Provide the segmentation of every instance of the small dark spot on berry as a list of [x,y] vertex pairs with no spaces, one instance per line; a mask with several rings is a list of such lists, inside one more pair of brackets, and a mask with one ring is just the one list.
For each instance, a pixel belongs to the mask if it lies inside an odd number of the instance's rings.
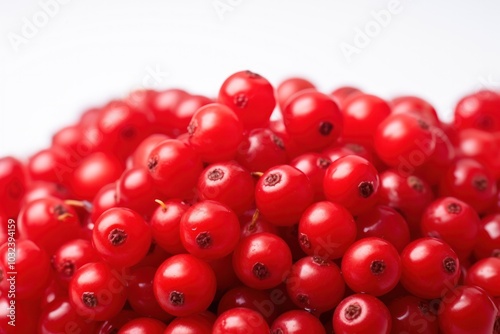
[[366,181],[362,181],[358,186],[358,190],[361,197],[366,198],[367,198],[372,195],[374,191],[374,187],[372,182]]
[[270,173],[264,180],[264,186],[274,186],[280,182],[281,180],[281,174],[279,173]]
[[309,306],[310,302],[309,297],[307,295],[303,294],[297,294],[296,299],[298,303],[305,306]]
[[422,119],[418,119],[417,121],[419,126],[421,126],[419,127],[425,130],[428,130],[429,128],[429,124],[423,120]]
[[281,138],[274,134],[272,134],[271,137],[272,140],[275,145],[282,150],[286,149],[283,141]]
[[453,214],[459,214],[461,212],[462,208],[460,204],[453,202],[451,203],[449,203],[446,208],[448,213]]
[[68,277],[68,278],[73,276],[75,269],[75,264],[72,262],[74,261],[66,260],[60,265],[60,270],[59,270],[64,276]]
[[245,73],[248,77],[253,78],[259,78],[262,76],[254,72],[247,70],[246,69]]
[[382,274],[385,270],[386,269],[386,265],[384,261],[380,260],[375,260],[371,262],[370,266],[370,270],[374,275],[378,275]]
[[181,292],[176,291],[172,291],[171,293],[170,291],[169,299],[170,303],[174,306],[182,306],[184,303],[184,294]]
[[491,130],[493,127],[493,120],[488,116],[483,116],[479,118],[477,122],[478,127],[484,130]]
[[121,136],[126,139],[130,139],[136,136],[136,131],[134,127],[133,126],[129,126],[125,128],[121,131]]
[[330,122],[321,122],[319,126],[319,130],[320,134],[324,136],[328,136],[334,128],[334,125]]
[[23,196],[24,192],[24,188],[23,183],[17,178],[13,180],[7,185],[8,193],[10,198],[15,200],[19,199]]
[[309,240],[307,235],[302,233],[301,232],[299,239],[300,244],[304,247],[308,249],[312,248],[311,247],[311,244]]
[[248,99],[246,95],[244,94],[239,94],[234,97],[233,102],[237,108],[244,108],[246,107],[248,103]]
[[313,256],[312,261],[312,262],[321,266],[328,266],[331,264],[328,261],[323,258],[319,256]]
[[55,215],[58,217],[66,213],[67,213],[67,211],[65,207],[61,204],[59,204],[55,206],[53,210],[54,210]]
[[330,166],[331,162],[329,159],[321,158],[320,157],[317,161],[317,166],[321,168],[322,169],[326,169]]
[[117,246],[123,244],[126,240],[128,236],[124,229],[116,228],[112,230],[111,231],[108,236],[108,240],[113,246]]
[[431,313],[430,308],[428,303],[424,301],[419,301],[418,306],[417,306],[419,310],[423,315],[427,315]]
[[456,272],[457,267],[456,262],[453,258],[449,257],[448,257],[443,260],[443,267],[446,273],[452,274]]
[[363,152],[363,147],[361,145],[354,143],[349,143],[345,144],[345,147],[351,150],[356,153],[360,153]]
[[270,333],[273,334],[284,334],[283,330],[281,328],[277,328],[275,329]]
[[204,249],[209,248],[212,244],[212,239],[210,233],[206,231],[202,232],[197,235],[195,240],[197,245],[201,248]]
[[493,257],[497,257],[500,258],[500,249],[496,249],[494,250],[493,251],[491,256]]
[[98,305],[98,301],[96,296],[95,296],[94,292],[84,292],[82,295],[82,301],[87,307],[92,308],[96,307]]
[[361,314],[362,309],[358,302],[354,302],[346,307],[344,311],[345,318],[350,321],[357,319]]
[[157,166],[159,161],[159,159],[158,155],[155,155],[149,158],[147,163],[147,167],[149,171],[153,171]]
[[119,333],[119,329],[117,328],[112,328],[109,332],[109,334],[117,334]]
[[224,176],[224,172],[223,170],[219,168],[215,168],[208,172],[207,178],[211,181],[216,181],[221,180]]
[[498,316],[494,324],[493,333],[494,334],[500,334],[500,316]]
[[488,182],[485,176],[478,176],[474,178],[472,182],[474,188],[479,191],[485,191],[488,187]]
[[252,269],[254,276],[260,280],[263,280],[269,277],[271,275],[270,274],[267,268],[263,263],[259,262],[255,263]]
[[408,185],[413,189],[418,192],[423,192],[424,188],[424,187],[423,183],[421,179],[415,176],[409,176],[407,180]]
[[193,119],[189,124],[187,128],[188,133],[191,137],[193,135],[197,128],[197,125],[195,121]]

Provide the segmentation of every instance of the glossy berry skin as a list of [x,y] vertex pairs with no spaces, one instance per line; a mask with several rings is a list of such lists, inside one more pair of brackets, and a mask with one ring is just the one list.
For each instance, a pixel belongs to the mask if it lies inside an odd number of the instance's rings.
[[470,158],[475,160],[481,164],[497,179],[500,177],[500,156],[495,154],[491,154],[491,152],[497,152],[500,148],[500,142],[497,134],[475,129],[466,129],[458,132],[457,145],[457,156],[461,158]]
[[367,160],[355,155],[348,155],[332,162],[326,171],[323,183],[323,187],[326,198],[330,201],[341,204],[345,207],[354,215],[356,215],[371,208],[377,201],[377,194],[379,186],[379,178],[378,173],[374,166]]
[[406,296],[401,296],[391,301],[388,307],[392,317],[392,332],[395,333],[412,332],[426,334],[439,334],[439,327],[436,314],[436,310],[433,310],[430,302],[424,299],[419,298],[412,295],[404,295]]
[[356,226],[353,218],[349,211],[341,205],[327,201],[321,201],[313,204],[306,209],[300,220],[298,228],[298,241],[303,251],[307,254],[313,256],[319,256],[328,259],[337,259],[343,256],[348,247],[356,240]]
[[333,326],[335,333],[341,334],[356,333],[373,333],[376,328],[376,333],[387,334],[391,333],[392,322],[390,313],[386,306],[377,298],[367,294],[354,294],[341,301],[335,310],[333,317]]
[[129,274],[128,279],[127,300],[133,310],[139,315],[145,317],[151,317],[163,321],[170,321],[173,317],[162,309],[155,298],[153,287],[154,278],[157,268],[153,266],[141,266],[139,267],[134,267]]
[[342,259],[341,268],[345,282],[351,289],[357,293],[367,293],[376,296],[380,296],[385,294],[394,288],[397,284],[401,275],[401,261],[397,249],[390,243],[380,238],[372,237],[368,237],[357,241],[348,248]]
[[96,222],[92,234],[92,240],[95,248],[100,255],[108,262],[114,266],[121,267],[129,267],[139,262],[147,253],[150,247],[152,239],[149,226],[139,214],[132,210],[126,208],[116,207],[108,210],[103,213]]
[[334,308],[341,300],[344,294],[345,288],[344,280],[337,265],[329,260],[325,260],[317,256],[309,256],[301,259],[294,263],[286,281],[287,291],[292,300],[298,307],[309,310],[316,314],[319,314]]
[[271,323],[279,314],[276,306],[273,302],[273,300],[268,292],[264,290],[259,290],[247,287],[248,286],[241,285],[227,291],[220,300],[218,305],[217,312],[219,314],[236,307],[243,307],[254,310],[262,314],[268,323]]
[[149,223],[150,225],[153,238],[157,245],[158,245],[170,254],[178,254],[187,252],[182,244],[180,237],[180,220],[189,207],[188,204],[180,200],[170,200],[163,203],[161,203],[153,213]]
[[500,284],[497,283],[500,281],[500,258],[496,257],[488,257],[480,260],[474,263],[467,271],[467,275],[465,281],[466,285],[477,286],[483,289],[492,297],[500,297]]
[[[51,271],[49,258],[46,252],[30,240],[17,240],[13,242],[10,241],[0,246],[0,292],[6,296],[10,296],[9,299],[14,299],[19,301],[41,296],[50,279]],[[15,254],[11,254],[14,247],[15,249]],[[14,298],[12,298],[12,290],[14,293]],[[12,272],[16,272],[16,274],[8,274]]]
[[83,239],[74,239],[62,245],[54,254],[51,260],[52,266],[55,271],[58,283],[66,287],[67,287],[75,272],[82,266],[91,262],[96,262],[100,260],[100,257],[98,253],[94,248],[91,241]]
[[420,238],[411,242],[400,254],[402,267],[401,283],[406,290],[417,297],[429,299],[438,298],[442,296],[448,291],[456,286],[458,282],[460,274],[460,264],[457,256],[450,246],[440,240],[432,238]]
[[469,286],[459,286],[447,292],[443,297],[438,312],[438,317],[440,328],[442,333],[452,333],[456,334],[475,333],[495,333],[494,329],[498,314],[498,310],[491,298],[485,291],[477,287]]
[[155,183],[147,168],[141,167],[137,167],[126,170],[116,182],[116,189],[117,206],[126,207],[137,212],[147,219],[151,216],[152,212],[156,209],[157,205],[155,199],[159,198],[160,194],[156,189]]
[[348,86],[341,86],[331,92],[330,96],[339,106],[342,109],[345,103],[351,98],[359,94],[363,94],[363,92],[357,88],[356,87]]
[[97,220],[102,213],[111,208],[117,206],[116,183],[113,182],[101,188],[96,194],[94,198],[91,203],[92,205],[92,211],[90,214],[90,220],[93,224]]
[[96,152],[84,158],[79,165],[75,168],[66,167],[64,170],[72,175],[68,184],[70,190],[78,199],[91,200],[97,191],[106,185],[118,179],[122,173],[124,168],[123,164],[117,159],[110,154],[106,154],[101,152]]
[[497,190],[496,180],[489,170],[473,159],[458,159],[448,170],[444,175],[440,183],[439,191],[441,196],[453,196],[467,203],[475,210],[480,213],[491,207],[496,198]]
[[249,171],[256,172],[263,172],[276,165],[286,164],[288,160],[285,143],[281,136],[266,128],[258,128],[250,131],[240,144],[235,158],[238,163]]
[[61,245],[70,240],[79,237],[80,229],[80,224],[76,211],[70,206],[65,204],[63,200],[53,197],[46,197],[27,203],[22,209],[18,217],[17,226],[18,232],[25,238],[34,242],[46,251],[51,256]]
[[71,280],[69,287],[69,297],[71,304],[75,309],[78,314],[86,319],[101,321],[107,320],[118,314],[123,307],[126,301],[126,289],[125,282],[121,273],[104,262],[93,262],[85,265],[78,269]]
[[188,199],[194,196],[194,190],[199,176],[203,169],[203,165],[201,160],[197,153],[190,147],[178,140],[168,139],[159,143],[151,152],[148,159],[148,169],[154,180],[157,189],[168,199],[176,198],[181,199]]
[[253,207],[254,203],[254,180],[249,172],[240,165],[233,161],[211,164],[202,172],[199,178],[197,186],[198,194],[201,200],[213,200],[221,203],[227,206],[238,215],[242,214]]
[[280,83],[276,89],[276,93],[280,110],[283,111],[288,103],[292,98],[296,94],[302,91],[307,90],[315,90],[314,84],[307,80],[303,78],[296,77],[292,77],[285,80]]
[[459,257],[466,257],[476,245],[480,220],[475,210],[470,206],[464,202],[452,197],[443,197],[436,200],[429,205],[423,214],[421,223],[422,235],[441,239],[449,245],[456,252]]
[[474,255],[479,259],[488,257],[493,256],[498,256],[500,253],[500,214],[491,214],[482,218],[479,228],[478,237],[476,245],[474,249]]
[[213,300],[216,290],[216,280],[214,272],[207,263],[189,254],[179,254],[171,257],[164,261],[158,268],[154,278],[154,292],[157,300],[161,307],[167,312],[175,316],[186,316],[198,313],[206,310]]
[[280,226],[289,226],[298,222],[303,212],[313,201],[314,195],[312,187],[308,178],[303,172],[289,165],[278,165],[267,170],[259,179],[255,188],[255,198],[257,207],[264,218],[273,224]]
[[500,95],[495,92],[487,90],[483,90],[464,97],[460,100],[455,108],[454,119],[453,126],[459,130],[473,128],[479,129],[484,131],[493,132],[500,130],[500,119],[497,111],[500,106]]
[[391,113],[391,109],[386,101],[376,96],[367,94],[358,94],[353,97],[346,100],[342,107],[342,112],[344,123],[342,135],[342,139],[349,142],[353,142],[373,147],[373,137],[378,125]]
[[320,150],[328,146],[337,141],[342,132],[343,124],[343,117],[336,103],[328,96],[320,92],[307,90],[294,95],[282,112],[284,124],[287,132],[294,141],[305,149],[311,151]]
[[[176,115],[179,107],[182,102],[191,95],[184,90],[172,88],[174,89],[167,89],[152,93],[147,104],[149,108],[150,108],[154,118],[154,127],[157,133],[165,134],[171,136],[176,136],[180,131],[184,132],[186,128],[187,124],[179,119]],[[187,122],[189,122],[188,118]]]
[[21,162],[15,158],[11,157],[0,158],[0,189],[3,189],[1,197],[2,205],[8,218],[14,218],[19,214],[21,200],[26,190],[26,177],[24,172],[24,168]]
[[382,205],[378,205],[356,217],[357,235],[357,240],[368,237],[378,237],[390,242],[400,253],[410,241],[410,232],[406,220],[395,210],[388,206]]
[[39,318],[38,333],[43,334],[73,332],[90,333],[94,332],[96,326],[95,322],[88,321],[80,316],[77,312],[71,305],[68,299],[65,297],[56,299],[44,308]]
[[212,327],[215,320],[215,316],[207,311],[202,313],[184,317],[179,317],[170,322],[166,329],[165,328],[164,334],[176,334],[180,333],[187,334],[212,334]]
[[256,73],[247,70],[247,71],[236,72],[227,78],[222,85],[219,91],[218,102],[223,104],[231,108],[241,121],[246,129],[252,129],[266,126],[275,107],[276,103],[274,95],[274,89],[268,80]]
[[240,231],[240,226],[237,215],[226,206],[218,202],[209,200],[199,202],[187,209],[181,219],[179,227],[180,231],[180,237],[182,244],[188,252],[201,259],[210,260],[218,259],[229,255],[234,249],[239,241]]
[[259,289],[269,289],[275,287],[284,281],[292,265],[292,256],[289,248],[285,241],[274,234],[266,233],[257,233],[249,236],[241,240],[234,251],[233,256],[233,267],[238,278],[246,285],[252,288]]
[[148,164],[148,160],[150,152],[161,142],[166,139],[170,139],[170,137],[164,134],[156,133],[144,138],[134,151],[127,162],[127,167],[133,168],[134,167],[140,167],[147,168]]
[[384,163],[396,169],[403,165],[409,165],[413,167],[417,167],[425,163],[434,151],[436,142],[435,134],[431,130],[431,126],[422,119],[409,114],[391,114],[380,123],[374,135],[374,147],[377,154]]
[[189,139],[189,143],[200,156],[203,161],[209,163],[219,162],[234,159],[239,146],[243,139],[243,126],[237,115],[228,107],[221,104],[209,104],[198,109],[193,116],[188,127]]
[[321,334],[326,334],[325,329],[318,318],[306,311],[300,310],[294,310],[283,313],[272,323],[270,334],[278,334],[282,333],[291,334],[306,334],[310,333]]
[[118,334],[163,334],[165,329],[166,329],[166,325],[162,322],[156,319],[152,318],[143,317],[141,318],[137,318],[130,321],[125,324],[118,332]]
[[235,334],[244,333],[267,334],[270,330],[267,323],[260,313],[250,309],[241,307],[237,307],[227,311],[218,316],[213,326],[212,334]]
[[432,201],[434,197],[431,187],[426,181],[416,175],[403,173],[394,169],[388,169],[380,174],[380,184],[378,196],[379,198],[379,204],[390,206],[400,212],[406,220],[408,224],[412,238],[420,236],[420,223],[423,212]]
[[440,124],[439,118],[435,109],[429,102],[419,97],[415,96],[399,96],[401,97],[394,98],[391,102],[391,110],[393,114],[405,114],[409,113],[420,117],[428,123],[436,126]]
[[309,179],[314,192],[314,202],[325,200],[325,197],[323,189],[323,180],[327,169],[331,163],[331,162],[325,155],[317,153],[306,153],[297,157],[290,162],[290,165],[298,169],[304,173]]

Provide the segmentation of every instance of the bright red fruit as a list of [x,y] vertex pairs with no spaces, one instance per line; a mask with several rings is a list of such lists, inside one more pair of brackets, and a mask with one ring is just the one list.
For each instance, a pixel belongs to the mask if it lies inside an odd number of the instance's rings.
[[212,334],[231,334],[248,333],[265,334],[269,333],[269,327],[265,320],[260,313],[250,309],[242,307],[238,307],[227,311],[218,316],[213,326]]

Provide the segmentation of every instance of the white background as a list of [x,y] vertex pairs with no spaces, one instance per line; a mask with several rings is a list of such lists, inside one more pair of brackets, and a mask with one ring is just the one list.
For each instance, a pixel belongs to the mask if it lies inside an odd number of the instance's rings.
[[[235,71],[250,69],[266,77],[274,84],[291,75],[304,75],[326,92],[346,83],[388,99],[399,94],[415,94],[425,98],[435,105],[443,119],[451,119],[454,105],[462,94],[485,87],[500,90],[500,1],[456,1],[448,0],[432,1],[400,0],[400,13],[391,16],[386,26],[375,32],[367,45],[362,47],[348,60],[340,50],[342,43],[353,45],[357,30],[373,25],[375,12],[387,9],[391,0],[334,1],[330,0],[301,1],[297,0],[159,0],[155,1],[107,0],[66,0],[45,23],[42,6],[38,0],[0,0],[0,156],[11,154],[23,158],[50,144],[51,135],[59,128],[75,121],[85,108],[102,104],[111,98],[124,96],[128,91],[146,86],[154,88],[181,87],[192,92],[215,96],[223,79]],[[37,19],[40,26],[35,33],[26,35],[26,24]],[[30,36],[16,47],[12,36]],[[214,4],[227,7],[225,12],[216,11]],[[45,3],[57,0],[41,0]]]

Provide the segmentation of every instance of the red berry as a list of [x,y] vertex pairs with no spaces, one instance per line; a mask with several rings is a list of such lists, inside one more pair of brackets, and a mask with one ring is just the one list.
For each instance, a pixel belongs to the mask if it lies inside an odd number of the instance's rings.
[[292,310],[294,311],[289,311],[282,314],[274,321],[271,327],[270,333],[273,334],[287,333],[288,334],[306,334],[310,333],[321,334],[326,334],[325,328],[324,328],[319,319],[314,316],[308,312],[300,310]]
[[470,128],[476,128],[484,131],[488,131],[492,132],[500,130],[500,120],[497,111],[500,107],[500,95],[492,91],[484,90],[463,97],[455,107],[454,127],[460,130]]
[[371,208],[377,202],[377,194],[379,186],[379,176],[377,171],[373,165],[367,160],[355,155],[348,155],[332,162],[326,171],[323,183],[324,191],[326,198],[330,201],[341,204],[349,210],[353,215],[357,215]]
[[281,111],[283,111],[288,103],[293,97],[296,94],[302,91],[307,90],[315,90],[315,85],[303,78],[293,77],[285,80],[281,82],[278,86],[276,90],[277,97],[279,106]]
[[213,326],[212,334],[227,334],[250,333],[267,334],[270,330],[268,325],[260,313],[243,307],[238,307],[227,311],[218,316]]
[[264,173],[258,180],[255,190],[255,198],[257,207],[264,218],[275,225],[282,226],[289,226],[298,222],[302,213],[313,201],[314,193],[308,177],[301,171],[289,165],[279,165],[271,168]]
[[182,254],[172,256],[163,262],[159,267],[154,278],[154,292],[157,300],[161,307],[167,312],[175,316],[186,316],[195,314],[206,310],[213,300],[216,290],[216,280],[214,272],[207,263],[189,254]]
[[108,210],[103,213],[96,222],[93,230],[92,239],[95,248],[102,257],[113,266],[122,267],[129,267],[138,263],[147,253],[150,247],[152,238],[149,226],[139,214],[127,208],[116,207]]
[[186,210],[180,221],[179,229],[181,241],[186,250],[197,257],[202,259],[211,260],[221,258],[230,254],[234,249],[239,241],[240,231],[240,226],[237,215],[226,206],[218,202],[207,200],[195,204]]
[[488,257],[480,260],[474,263],[467,271],[467,275],[465,281],[468,285],[477,286],[483,289],[492,297],[500,297],[500,258],[496,257]]
[[290,250],[284,240],[273,234],[267,233],[257,233],[249,236],[241,240],[234,251],[233,256],[233,266],[236,274],[243,283],[248,286],[257,289],[269,289],[275,287],[285,280],[288,273],[292,265],[292,258]]
[[213,324],[215,320],[215,316],[207,311],[202,313],[184,317],[179,317],[175,319],[168,325],[163,334],[176,334],[180,333],[187,334],[212,334],[212,330]]
[[320,92],[307,90],[293,96],[282,112],[286,131],[295,142],[307,150],[319,150],[324,148],[337,141],[342,132],[343,124],[343,117],[336,103],[328,96]]
[[298,240],[303,251],[309,255],[322,257],[326,259],[334,259],[341,258],[347,249],[356,240],[356,226],[353,218],[349,211],[342,206],[338,204],[326,201],[313,203],[304,213],[300,220],[298,228]]
[[145,333],[152,334],[163,334],[165,329],[166,329],[166,325],[162,322],[156,319],[144,317],[140,318],[137,318],[130,321],[123,325],[118,332],[118,334],[147,334]]
[[154,211],[150,221],[150,225],[153,238],[156,243],[166,251],[171,254],[178,254],[187,252],[182,243],[180,237],[180,220],[189,207],[189,205],[179,200],[171,200],[166,202],[158,201],[159,205],[158,208]]
[[69,296],[71,304],[79,315],[90,320],[104,321],[118,314],[123,307],[126,301],[126,286],[125,275],[112,268],[107,264],[103,262],[93,262],[85,265],[78,269],[71,280],[69,287]]
[[376,329],[377,333],[391,333],[392,322],[390,313],[386,306],[377,298],[367,294],[354,294],[341,301],[335,310],[333,317],[333,326],[335,333],[341,334],[356,333],[372,333]]
[[432,305],[429,301],[411,295],[401,296],[391,301],[388,307],[392,317],[392,333],[406,333],[438,334],[439,332],[439,327],[436,314],[435,315],[436,310],[432,309]]
[[344,294],[345,288],[344,280],[337,265],[329,260],[326,260],[318,256],[309,256],[301,259],[293,264],[290,273],[287,278],[286,283],[288,294],[294,303],[299,307],[310,311],[314,313],[319,314],[332,309],[340,302]]
[[266,126],[275,107],[276,103],[274,95],[274,90],[270,83],[263,77],[250,71],[242,71],[233,74],[226,79],[222,85],[219,92],[218,101],[232,109],[241,120],[246,129],[252,129]]
[[460,274],[460,264],[457,256],[450,246],[442,241],[432,238],[423,238],[412,241],[400,254],[402,267],[401,283],[406,290],[415,296],[428,299],[439,298],[452,289],[457,285]]

